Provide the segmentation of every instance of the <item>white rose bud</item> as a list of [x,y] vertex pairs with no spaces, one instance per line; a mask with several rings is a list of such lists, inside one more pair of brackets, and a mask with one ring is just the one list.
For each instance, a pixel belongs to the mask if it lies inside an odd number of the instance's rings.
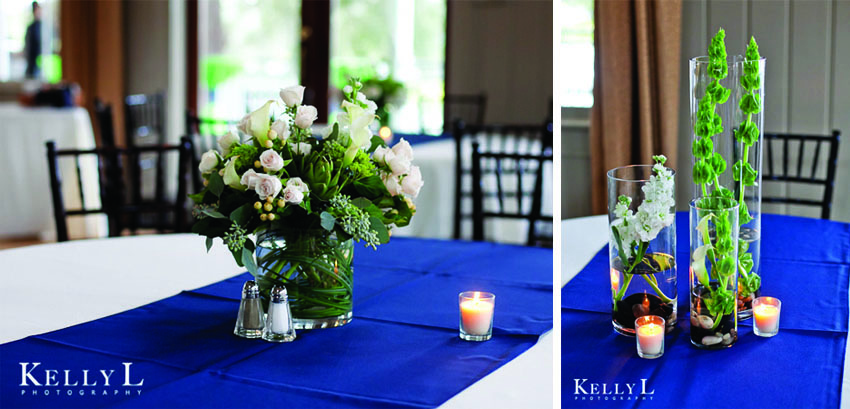
[[282,191],[282,184],[279,178],[265,174],[256,174],[257,179],[254,189],[262,200],[264,200],[268,197],[275,197]]
[[224,154],[227,155],[230,151],[233,146],[239,144],[240,140],[239,136],[233,131],[229,131],[229,132],[219,137],[218,144]]
[[394,175],[384,175],[383,180],[384,184],[391,196],[396,196],[402,193],[402,186],[398,181],[398,177]]
[[239,122],[237,125],[237,129],[243,133],[249,135],[251,135],[251,123],[250,119],[251,115],[250,114],[246,114]]
[[297,205],[301,203],[304,199],[304,195],[298,188],[289,186],[283,190],[283,199],[288,203]]
[[353,89],[350,85],[346,85],[345,87],[344,85],[343,92],[346,94],[350,94],[353,90]]
[[403,137],[392,149],[396,157],[400,157],[406,159],[407,161],[411,161],[414,159],[413,155],[413,151],[411,145]]
[[372,157],[380,164],[386,164],[390,160],[392,160],[395,156],[394,152],[389,148],[382,146],[377,148],[374,152]]
[[199,169],[203,175],[209,173],[218,165],[219,161],[217,153],[213,150],[209,150],[203,154],[200,161]]
[[260,155],[260,159],[261,165],[265,168],[266,172],[276,172],[280,170],[284,166],[284,162],[282,158],[278,153],[270,149],[265,151]]
[[241,178],[240,183],[250,189],[254,189],[257,183],[260,179],[259,175],[252,169],[250,169],[244,173]]
[[298,190],[303,193],[309,193],[309,188],[306,183],[304,183],[300,177],[293,177],[288,180],[286,184],[286,188],[294,188]]
[[295,123],[299,128],[304,129],[309,128],[318,117],[317,109],[313,106],[307,105],[303,105],[298,107],[295,118]]
[[397,154],[386,162],[392,172],[394,176],[399,176],[407,173],[410,169],[411,161]]
[[286,121],[280,118],[278,118],[271,126],[271,130],[275,131],[276,137],[281,139],[285,144],[290,134],[290,130]]
[[417,166],[411,166],[409,171],[402,181],[402,188],[403,192],[414,197],[417,197],[421,188],[424,184],[419,167]]
[[280,97],[287,106],[291,107],[302,103],[305,86],[296,85],[281,89],[280,93]]
[[298,142],[300,143],[293,144],[292,148],[294,153],[304,155],[308,155],[310,154],[312,150],[312,146],[308,143],[304,142]]

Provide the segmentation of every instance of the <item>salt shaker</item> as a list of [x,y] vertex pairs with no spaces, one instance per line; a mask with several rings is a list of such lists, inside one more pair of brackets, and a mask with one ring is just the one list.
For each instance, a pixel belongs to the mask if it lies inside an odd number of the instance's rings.
[[264,325],[264,313],[259,294],[259,289],[255,281],[251,280],[245,282],[242,291],[242,297],[236,323],[234,330],[235,335],[247,338],[258,338],[262,336]]
[[265,327],[263,331],[262,338],[267,341],[276,342],[290,342],[297,338],[293,324],[286,288],[279,286],[274,286],[270,293],[269,310]]

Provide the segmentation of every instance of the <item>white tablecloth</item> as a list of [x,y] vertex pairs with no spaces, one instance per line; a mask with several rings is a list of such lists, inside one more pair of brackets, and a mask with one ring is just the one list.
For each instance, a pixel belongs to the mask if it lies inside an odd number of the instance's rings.
[[[225,246],[216,244],[207,255],[203,238],[192,234],[125,237],[77,241],[40,245],[0,251],[0,344],[94,320],[135,308],[178,294],[182,291],[200,287],[243,273],[244,269],[237,267]],[[508,407],[551,408],[553,393],[553,342],[551,331],[543,335],[535,346],[443,404],[447,408],[480,407],[499,408]]]
[[[570,219],[562,221],[562,235],[561,248],[562,252],[561,281],[562,287],[578,274],[581,270],[608,241],[607,230],[607,215],[600,215],[587,217]],[[850,408],[850,398],[848,394],[850,390],[850,355],[850,336],[847,343],[845,354],[841,403],[841,408]]]
[[[393,235],[447,239],[452,238],[453,233],[455,185],[455,142],[449,139],[414,145],[414,165],[419,166],[425,182],[418,197],[414,200],[417,209],[410,225],[393,231]],[[522,244],[526,243],[527,222],[521,220],[499,219],[490,219],[485,222],[485,240],[503,243]],[[552,215],[552,167],[549,163],[544,169],[543,214]],[[514,175],[507,175],[503,185],[509,188],[516,187]],[[534,181],[533,175],[527,175],[523,180],[525,188],[531,188]],[[495,180],[484,178],[487,190],[494,190]],[[471,221],[464,226],[464,237],[471,237]],[[514,198],[505,205],[508,211],[515,211]],[[465,148],[464,157],[471,157],[471,145]],[[466,213],[471,213],[471,200],[467,200]],[[495,205],[488,202],[485,206]],[[467,191],[472,189],[466,185]]]
[[[51,140],[55,141],[58,149],[88,149],[96,147],[89,114],[82,108],[27,108],[9,103],[0,105],[0,162],[0,218],[0,237],[38,236],[43,240],[55,240],[55,227],[49,181],[45,142]],[[80,209],[80,198],[75,166],[72,160],[59,158],[60,170],[63,180],[63,193],[66,209]],[[100,206],[96,159],[92,156],[80,160],[83,186],[87,208],[96,208]],[[105,216],[68,217],[69,237],[95,237],[105,235],[106,227]]]

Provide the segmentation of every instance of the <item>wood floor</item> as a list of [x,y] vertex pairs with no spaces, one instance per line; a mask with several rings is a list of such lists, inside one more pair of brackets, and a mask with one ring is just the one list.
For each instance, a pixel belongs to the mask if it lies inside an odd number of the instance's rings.
[[9,249],[27,246],[46,243],[35,237],[23,237],[25,238],[4,239],[0,239],[0,250]]

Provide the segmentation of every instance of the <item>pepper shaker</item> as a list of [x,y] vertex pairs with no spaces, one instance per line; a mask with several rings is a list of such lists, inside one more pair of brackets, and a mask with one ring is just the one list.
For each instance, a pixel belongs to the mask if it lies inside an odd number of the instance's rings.
[[264,313],[259,294],[259,289],[255,281],[251,280],[244,283],[242,291],[242,297],[236,323],[234,330],[235,335],[247,338],[258,338],[262,336],[264,325]]
[[290,342],[297,338],[293,324],[286,288],[279,286],[274,286],[270,293],[269,312],[267,318],[265,327],[263,331],[262,338],[267,341],[276,342]]

